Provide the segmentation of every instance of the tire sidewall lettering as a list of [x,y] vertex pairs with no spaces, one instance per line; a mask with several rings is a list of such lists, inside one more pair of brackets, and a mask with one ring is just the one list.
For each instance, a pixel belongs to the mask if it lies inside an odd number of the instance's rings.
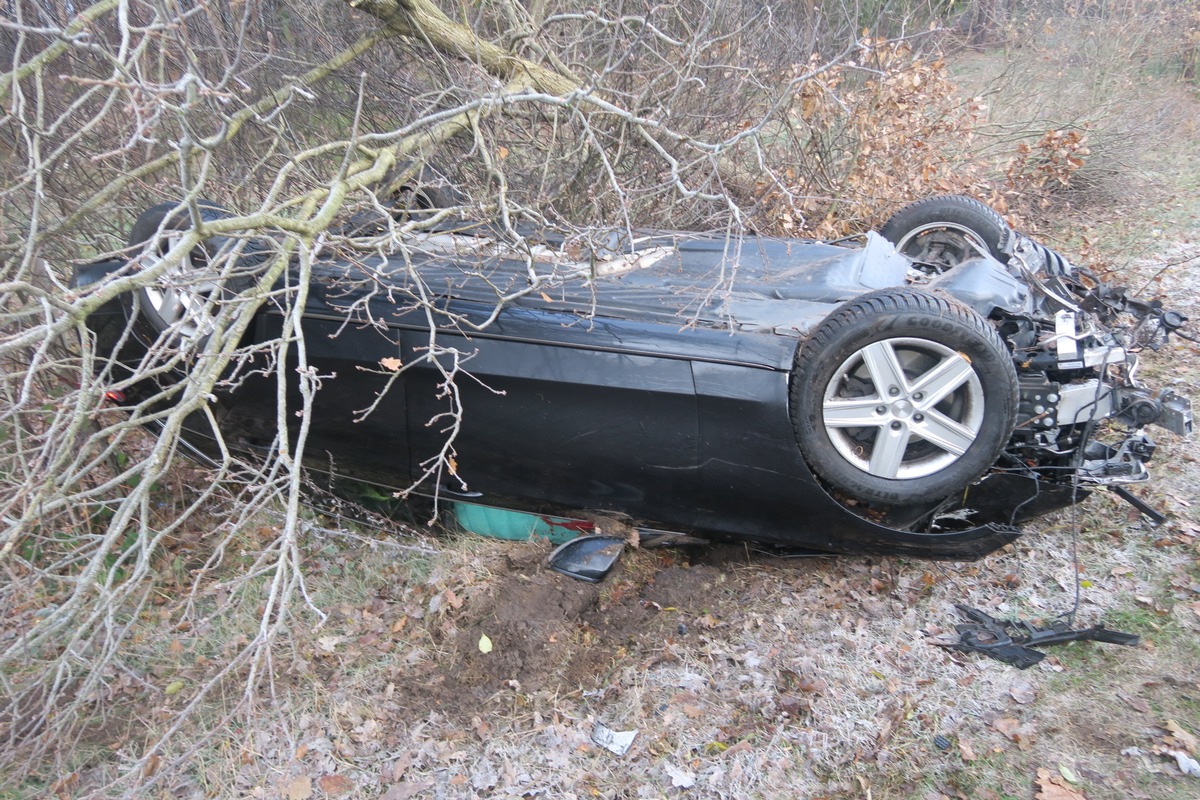
[[954,321],[937,317],[912,315],[905,319],[905,326],[919,330],[923,330],[953,332],[957,332],[958,326]]

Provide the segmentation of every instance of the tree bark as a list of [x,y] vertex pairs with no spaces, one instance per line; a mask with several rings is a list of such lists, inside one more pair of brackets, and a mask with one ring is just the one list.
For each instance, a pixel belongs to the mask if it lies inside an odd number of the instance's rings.
[[526,84],[531,88],[544,93],[561,96],[584,89],[577,81],[515,55],[492,43],[481,39],[469,28],[450,19],[430,0],[347,0],[350,6],[370,14],[380,20],[391,33],[422,42],[447,55],[475,62],[490,74],[507,83]]

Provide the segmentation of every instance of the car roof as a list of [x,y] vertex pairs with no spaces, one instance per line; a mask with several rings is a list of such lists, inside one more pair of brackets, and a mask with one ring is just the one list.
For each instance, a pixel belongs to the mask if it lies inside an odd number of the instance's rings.
[[805,240],[654,231],[639,233],[622,241],[574,241],[561,237],[527,240],[518,246],[505,245],[486,235],[435,232],[405,239],[396,253],[359,259],[339,259],[319,269],[331,302],[339,295],[348,304],[364,291],[393,293],[395,302],[414,302],[418,297],[443,298],[493,305],[503,302],[520,307],[569,312],[583,319],[612,318],[690,326],[795,335],[807,332],[839,303],[873,289],[903,284],[910,264],[886,241],[870,233],[862,244],[843,246]]

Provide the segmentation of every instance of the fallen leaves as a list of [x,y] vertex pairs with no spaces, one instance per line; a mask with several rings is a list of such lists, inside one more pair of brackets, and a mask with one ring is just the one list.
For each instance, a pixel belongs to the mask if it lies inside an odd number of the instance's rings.
[[1154,753],[1164,757],[1174,759],[1178,768],[1184,775],[1200,779],[1200,762],[1194,758],[1200,743],[1196,736],[1172,719],[1167,719],[1163,725],[1167,735],[1162,736],[1152,749]]
[[325,635],[317,638],[318,651],[318,655],[326,655],[336,653],[338,645],[342,644],[348,637],[337,635]]
[[481,634],[478,644],[479,651],[484,654],[490,654],[493,650],[493,644],[490,638],[485,634]]
[[311,778],[307,776],[300,776],[290,780],[283,789],[283,796],[288,800],[309,800],[313,795],[313,787]]
[[1010,687],[1009,692],[1010,696],[1019,704],[1026,705],[1033,703],[1036,698],[1036,691],[1032,681],[1028,680],[1018,680]]
[[1185,750],[1190,754],[1195,755],[1200,744],[1195,736],[1185,729],[1178,723],[1174,720],[1169,719],[1165,722],[1164,726],[1170,735],[1163,741],[1175,749],[1180,749]]
[[994,729],[1002,734],[1007,738],[1018,745],[1019,749],[1026,751],[1031,748],[1035,729],[1031,723],[1021,723],[1017,720],[1012,718],[1002,718],[996,720],[993,724]]
[[678,767],[668,762],[664,764],[664,768],[670,778],[672,787],[687,789],[694,787],[696,780],[696,776],[694,772],[685,768]]
[[331,797],[337,797],[350,793],[354,788],[354,783],[348,778],[341,774],[332,774],[320,777],[317,781],[317,785],[323,793]]
[[1036,800],[1087,800],[1086,796],[1080,791],[1069,785],[1068,781],[1062,776],[1053,774],[1046,768],[1037,769],[1036,787],[1038,790],[1035,796]]
[[1073,769],[1066,765],[1060,763],[1058,766],[1058,770],[1061,776],[1071,784],[1079,784],[1079,779]]
[[1144,700],[1140,698],[1127,695],[1121,693],[1117,693],[1117,697],[1128,706],[1132,709],[1141,713],[1149,713],[1151,709],[1148,703]]
[[433,788],[434,784],[431,780],[411,783],[407,782],[395,784],[380,796],[379,800],[409,800],[422,794]]

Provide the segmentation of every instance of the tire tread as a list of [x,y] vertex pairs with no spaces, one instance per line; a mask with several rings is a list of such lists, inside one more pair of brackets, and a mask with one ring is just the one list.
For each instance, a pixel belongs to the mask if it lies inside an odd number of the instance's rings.
[[985,203],[965,195],[935,195],[906,205],[890,217],[880,229],[880,235],[896,244],[913,228],[941,221],[963,225],[972,229],[985,240],[997,260],[1007,263],[1015,234],[1001,215]]

